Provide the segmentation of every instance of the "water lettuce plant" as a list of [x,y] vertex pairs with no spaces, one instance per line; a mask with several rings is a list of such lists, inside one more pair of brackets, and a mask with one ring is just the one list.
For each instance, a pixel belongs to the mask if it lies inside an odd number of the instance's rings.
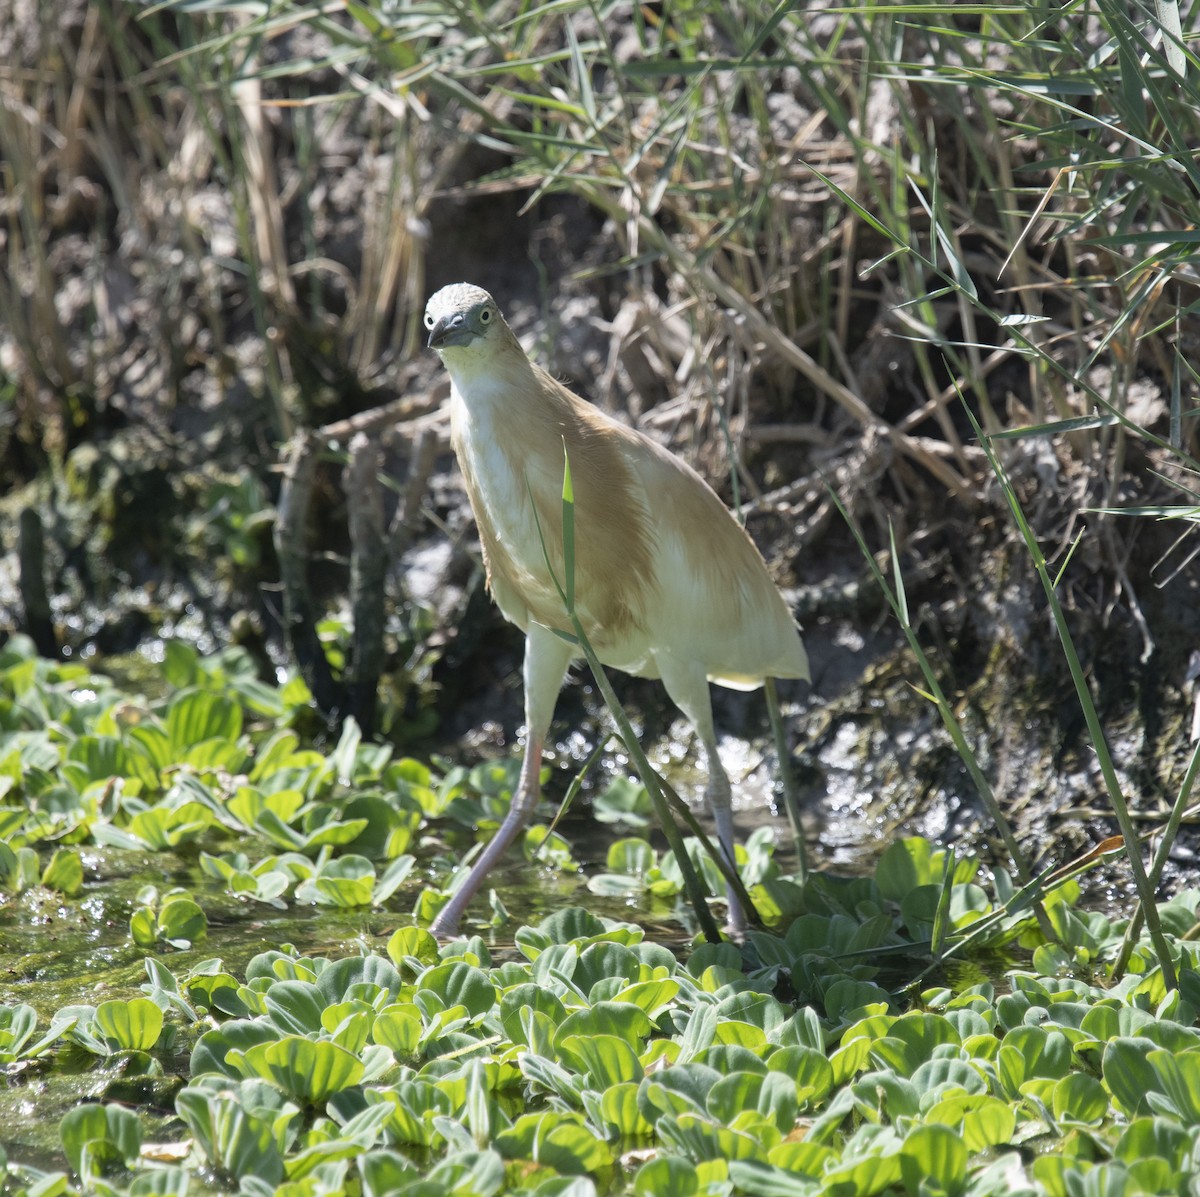
[[[1031,893],[1000,869],[915,838],[891,844],[869,877],[783,876],[764,830],[749,838],[743,864],[752,899],[769,924],[742,944],[700,944],[681,954],[653,941],[640,926],[571,906],[515,933],[507,951],[474,937],[440,945],[407,914],[435,906],[414,876],[422,829],[487,819],[507,800],[510,768],[436,771],[361,741],[352,725],[323,752],[290,727],[304,699],[295,686],[250,686],[235,654],[188,670],[185,684],[150,698],[77,666],[43,662],[19,639],[0,650],[0,767],[4,777],[1,923],[18,949],[6,962],[36,978],[62,960],[23,953],[17,925],[50,896],[61,909],[103,909],[109,863],[162,858],[167,878],[132,889],[128,923],[110,920],[111,949],[126,965],[94,1000],[53,1001],[53,984],[0,993],[0,1060],[12,1097],[32,1107],[69,1077],[91,1101],[69,1103],[59,1120],[56,1152],[5,1147],[5,1192],[175,1193],[212,1182],[237,1192],[779,1194],[1172,1192],[1196,1153],[1200,988],[1191,936],[1200,894],[1187,892],[1158,908],[1180,978],[1169,990],[1150,944],[1136,935],[1126,956],[1127,921],[1085,907],[1069,871],[1038,886],[1045,924],[1034,918]],[[309,944],[273,946],[231,966],[221,958],[230,925],[294,909],[383,915],[393,929],[320,951],[321,918],[309,924]],[[672,855],[631,834],[611,844],[604,867],[577,892],[671,908],[683,885]],[[688,853],[711,889],[723,884],[705,855],[689,842]]]
[[[527,1194],[604,1192],[774,1194],[1175,1192],[1196,1151],[1199,1110],[1196,949],[1181,950],[1183,989],[1168,992],[1149,952],[1121,983],[1100,985],[1103,958],[1119,944],[1120,926],[1079,916],[1076,953],[1042,944],[1029,967],[967,985],[936,984],[902,996],[882,982],[880,942],[912,948],[893,912],[885,936],[865,930],[890,906],[874,878],[841,888],[860,910],[852,916],[841,902],[821,902],[774,945],[768,961],[730,945],[701,945],[682,963],[638,928],[570,907],[517,934],[515,950],[498,960],[479,937],[440,946],[420,928],[402,927],[381,948],[337,960],[287,947],[258,954],[236,975],[212,959],[178,970],[151,959],[139,996],[61,1012],[52,1031],[92,1052],[153,1052],[168,1021],[193,1043],[173,1108],[192,1143],[182,1162],[156,1163],[136,1112],[110,1104],[79,1106],[61,1120],[61,1147],[82,1192],[176,1192],[198,1170],[241,1192]],[[74,1191],[68,1175],[13,1164],[8,1183],[12,1192]],[[36,1033],[31,1011],[4,1009],[17,1059]],[[1192,893],[1162,909],[1165,925],[1180,931],[1200,896]],[[902,846],[920,859],[927,844]],[[30,1048],[45,1058],[46,1036]]]

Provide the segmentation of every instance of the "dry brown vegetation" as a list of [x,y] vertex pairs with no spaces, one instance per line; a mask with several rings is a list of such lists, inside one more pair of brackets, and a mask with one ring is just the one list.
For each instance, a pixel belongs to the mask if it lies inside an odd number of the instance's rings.
[[[435,708],[454,732],[483,718],[463,697],[498,684],[493,626],[476,613],[463,503],[434,441],[413,449],[444,386],[420,344],[419,313],[433,288],[464,278],[492,290],[544,365],[672,444],[740,504],[812,628],[821,697],[838,700],[802,733],[819,760],[847,719],[866,727],[858,768],[915,715],[907,671],[886,656],[895,637],[834,500],[841,502],[882,557],[894,525],[914,620],[999,789],[1018,804],[1057,782],[1051,803],[1076,800],[1094,785],[1044,597],[967,411],[993,441],[1059,586],[1097,700],[1131,746],[1124,776],[1150,805],[1170,790],[1190,721],[1189,653],[1200,640],[1200,605],[1188,529],[1195,514],[1198,166],[1196,62],[1158,26],[1164,7],[1092,2],[1041,15],[988,5],[866,7],[644,4],[342,6],[193,13],[184,2],[147,10],[109,0],[54,6],[8,0],[0,20],[0,258],[0,469],[7,485],[0,610],[54,651],[129,650],[160,634],[243,641],[266,662],[281,662],[279,559],[271,535],[288,439],[315,452],[306,515],[280,553],[308,549],[310,656],[321,616],[332,681],[364,658],[348,631],[347,519],[340,475],[356,427],[383,437],[386,473],[403,479],[358,539],[391,544],[385,727],[397,735],[428,726]],[[43,536],[48,609],[38,614],[37,578],[16,569],[21,510],[29,561]],[[890,807],[913,778],[910,760],[865,785]],[[953,767],[923,756],[930,790],[955,791]],[[376,473],[360,441],[358,513]],[[1024,757],[1031,729],[1058,757]],[[351,418],[391,401],[386,421]],[[865,693],[888,713],[861,717]]]

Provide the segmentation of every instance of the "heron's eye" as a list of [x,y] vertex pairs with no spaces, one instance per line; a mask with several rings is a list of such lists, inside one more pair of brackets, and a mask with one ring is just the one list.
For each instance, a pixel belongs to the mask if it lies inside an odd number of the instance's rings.
[[424,316],[424,323],[426,328],[432,329],[435,323],[435,320],[432,314],[427,312]]
[[481,324],[486,324],[490,323],[493,314],[491,309],[485,306],[480,313],[480,320]]

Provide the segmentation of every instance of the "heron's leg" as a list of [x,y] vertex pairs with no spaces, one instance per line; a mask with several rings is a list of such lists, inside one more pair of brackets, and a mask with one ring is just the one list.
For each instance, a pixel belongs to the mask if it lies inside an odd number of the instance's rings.
[[[655,657],[664,684],[671,698],[692,724],[704,747],[708,775],[707,796],[721,849],[731,867],[735,868],[735,838],[731,800],[731,786],[719,755],[713,721],[709,684],[702,666],[658,652]],[[744,936],[746,929],[745,914],[731,887],[727,887],[728,913],[727,929],[735,938]]]
[[550,725],[558,694],[573,655],[573,646],[543,627],[531,623],[527,632],[524,672],[526,735],[525,751],[517,789],[508,813],[493,837],[447,904],[435,918],[431,930],[435,936],[449,938],[455,934],[463,912],[478,892],[490,871],[520,834],[534,813],[540,798],[540,773],[544,741]]

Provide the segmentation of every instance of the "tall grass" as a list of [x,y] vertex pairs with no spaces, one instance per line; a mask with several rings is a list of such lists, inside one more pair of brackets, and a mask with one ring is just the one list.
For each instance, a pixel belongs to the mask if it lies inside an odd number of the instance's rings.
[[[1120,428],[1130,378],[1151,369],[1177,381],[1167,442],[1180,451],[1195,443],[1184,409],[1195,382],[1183,351],[1191,315],[1198,173],[1191,151],[1200,118],[1193,54],[1169,36],[1171,6],[1094,2],[1053,10],[998,4],[958,5],[952,14],[924,4],[853,5],[824,11],[756,0],[664,10],[573,0],[539,8],[447,2],[405,10],[351,4],[342,18],[309,10],[214,19],[212,4],[170,3],[167,10],[211,31],[163,69],[181,71],[198,106],[264,86],[262,103],[287,105],[318,68],[346,82],[342,92],[303,98],[337,111],[351,92],[385,112],[397,133],[391,220],[368,213],[368,276],[412,301],[420,296],[421,248],[383,252],[378,246],[422,219],[467,144],[500,151],[509,161],[480,183],[519,190],[532,213],[544,195],[565,191],[608,216],[615,250],[602,266],[663,289],[689,321],[692,353],[663,363],[683,384],[710,385],[704,363],[748,347],[751,370],[768,378],[799,372],[814,423],[830,399],[956,493],[968,494],[981,465],[951,407],[962,390],[989,430],[1111,412],[1118,425],[1077,431],[1068,444],[1076,457],[1121,459],[1113,441],[1156,434],[1139,423]],[[890,366],[911,373],[912,405],[882,414],[875,359],[856,336],[864,319],[892,337]],[[244,170],[231,171],[246,187],[260,243],[278,246],[278,204],[242,130]],[[326,57],[287,59],[287,40],[301,19],[320,37]],[[281,287],[290,265],[264,249],[250,263]],[[360,363],[385,340],[375,320],[355,350]],[[999,373],[1014,397],[995,396],[988,381]]]

